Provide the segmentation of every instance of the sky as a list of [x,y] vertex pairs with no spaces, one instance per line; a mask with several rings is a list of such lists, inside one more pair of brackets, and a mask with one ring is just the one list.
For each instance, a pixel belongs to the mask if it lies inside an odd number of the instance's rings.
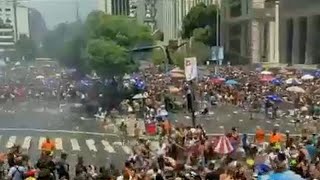
[[[42,15],[46,22],[46,24],[49,29],[53,29],[54,27],[60,23],[67,22],[71,22],[75,21],[76,17],[76,0],[20,0],[22,4],[28,7],[34,8],[38,10]],[[84,18],[92,11],[97,9],[97,1],[99,0],[78,0],[79,1],[79,13],[82,19],[86,19]]]

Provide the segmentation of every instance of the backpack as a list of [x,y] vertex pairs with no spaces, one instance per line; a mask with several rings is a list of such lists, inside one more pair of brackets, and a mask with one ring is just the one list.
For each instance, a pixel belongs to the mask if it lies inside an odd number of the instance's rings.
[[19,170],[19,166],[15,166],[15,170],[13,174],[12,175],[12,180],[17,172],[19,173],[22,180],[26,178],[25,177],[24,172],[22,172]]

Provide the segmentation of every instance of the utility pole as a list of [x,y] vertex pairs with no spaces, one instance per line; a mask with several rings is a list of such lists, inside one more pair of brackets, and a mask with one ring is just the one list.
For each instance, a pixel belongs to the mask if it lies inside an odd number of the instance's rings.
[[79,0],[75,0],[76,10],[76,21],[80,21],[81,19],[80,20],[79,9]]

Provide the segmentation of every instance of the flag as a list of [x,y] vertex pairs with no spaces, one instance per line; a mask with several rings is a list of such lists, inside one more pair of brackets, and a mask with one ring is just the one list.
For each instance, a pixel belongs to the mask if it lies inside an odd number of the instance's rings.
[[185,58],[184,61],[185,72],[186,80],[189,81],[194,79],[197,78],[198,73],[197,70],[197,61],[196,57],[188,57],[190,58]]

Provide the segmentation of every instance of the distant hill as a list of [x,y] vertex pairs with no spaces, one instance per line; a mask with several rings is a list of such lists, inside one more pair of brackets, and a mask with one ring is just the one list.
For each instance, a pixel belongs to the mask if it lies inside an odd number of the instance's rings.
[[48,30],[46,24],[46,23],[43,17],[39,11],[33,8],[30,8],[29,11],[29,22],[31,38],[32,39],[36,42],[37,46],[40,46],[40,44],[42,41]]

